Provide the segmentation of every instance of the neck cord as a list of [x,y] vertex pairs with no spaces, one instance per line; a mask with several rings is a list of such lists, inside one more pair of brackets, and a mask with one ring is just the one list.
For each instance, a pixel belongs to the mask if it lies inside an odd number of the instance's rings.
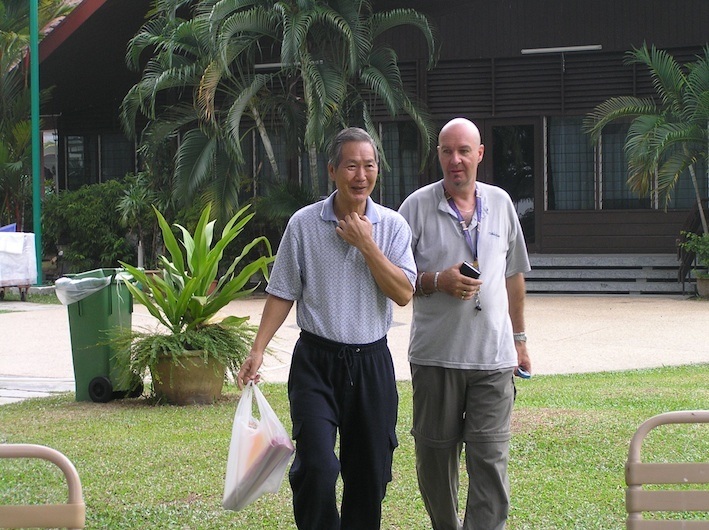
[[[446,191],[444,186],[444,192],[447,197],[448,203],[456,215],[460,224],[467,243],[471,250],[475,261],[477,261],[477,246],[473,241],[464,219],[452,196]],[[476,228],[477,234],[477,239],[479,240],[481,229],[482,205],[479,189],[476,185],[475,193],[476,197],[475,213],[476,211],[477,224]]]

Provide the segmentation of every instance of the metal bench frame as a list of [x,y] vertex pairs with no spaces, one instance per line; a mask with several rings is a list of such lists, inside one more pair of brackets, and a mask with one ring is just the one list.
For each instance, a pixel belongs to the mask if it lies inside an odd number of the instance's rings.
[[70,528],[83,529],[85,525],[85,507],[80,479],[76,469],[72,463],[65,455],[54,449],[42,445],[26,444],[0,444],[0,458],[27,458],[42,459],[52,462],[60,468],[66,479],[68,487],[68,502],[64,504],[10,505],[0,505],[0,528]]
[[648,490],[643,489],[643,485],[696,484],[709,484],[709,463],[642,463],[640,456],[641,445],[647,434],[657,426],[670,424],[709,423],[709,410],[694,410],[663,413],[652,417],[640,425],[631,440],[627,462],[625,468],[626,492],[627,530],[678,530],[682,529],[701,530],[709,530],[709,520],[697,521],[675,520],[643,520],[643,512],[673,512],[686,511],[709,512],[709,490],[686,489]]

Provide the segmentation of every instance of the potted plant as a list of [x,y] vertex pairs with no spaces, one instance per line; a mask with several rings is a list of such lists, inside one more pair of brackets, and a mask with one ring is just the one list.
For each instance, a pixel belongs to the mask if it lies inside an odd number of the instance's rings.
[[686,251],[694,254],[695,260],[698,267],[692,270],[697,281],[697,291],[700,297],[709,297],[709,234],[705,233],[701,234],[683,231],[682,233],[684,240],[680,243],[680,247]]
[[[249,317],[229,316],[219,321],[215,321],[216,314],[232,300],[250,295],[256,287],[246,288],[249,278],[259,270],[268,278],[268,266],[274,259],[269,241],[264,236],[253,238],[220,276],[220,264],[226,247],[236,239],[254,215],[246,212],[249,206],[244,207],[229,220],[213,246],[215,220],[209,220],[211,210],[208,205],[202,212],[193,234],[179,224],[175,224],[181,233],[179,241],[161,213],[154,207],[168,256],[158,256],[161,274],[147,274],[143,269],[121,262],[122,266],[133,276],[135,283],[126,283],[135,300],[144,305],[164,328],[153,330],[128,330],[115,337],[117,364],[127,364],[133,372],[143,375],[151,374],[154,393],[159,400],[176,404],[211,403],[221,395],[227,368],[234,377],[251,346],[256,327],[247,323]],[[243,265],[250,251],[260,243],[266,246],[267,253]]]

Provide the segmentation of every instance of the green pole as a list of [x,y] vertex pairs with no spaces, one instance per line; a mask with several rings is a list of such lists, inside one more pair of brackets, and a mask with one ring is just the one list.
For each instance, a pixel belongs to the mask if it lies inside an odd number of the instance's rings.
[[32,153],[33,209],[33,223],[35,238],[35,248],[37,271],[37,284],[41,286],[43,282],[42,265],[42,242],[41,219],[42,189],[42,169],[40,155],[41,151],[40,136],[39,91],[39,30],[38,26],[39,22],[38,0],[30,0],[30,63],[31,93]]

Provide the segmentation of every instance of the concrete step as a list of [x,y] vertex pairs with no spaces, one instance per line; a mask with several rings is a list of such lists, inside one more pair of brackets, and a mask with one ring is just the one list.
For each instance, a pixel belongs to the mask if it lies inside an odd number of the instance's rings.
[[576,255],[546,254],[530,254],[532,271],[526,275],[527,291],[531,293],[585,293],[608,294],[685,294],[694,292],[694,285],[689,283],[682,284],[678,279],[679,262],[676,256],[670,254]]

